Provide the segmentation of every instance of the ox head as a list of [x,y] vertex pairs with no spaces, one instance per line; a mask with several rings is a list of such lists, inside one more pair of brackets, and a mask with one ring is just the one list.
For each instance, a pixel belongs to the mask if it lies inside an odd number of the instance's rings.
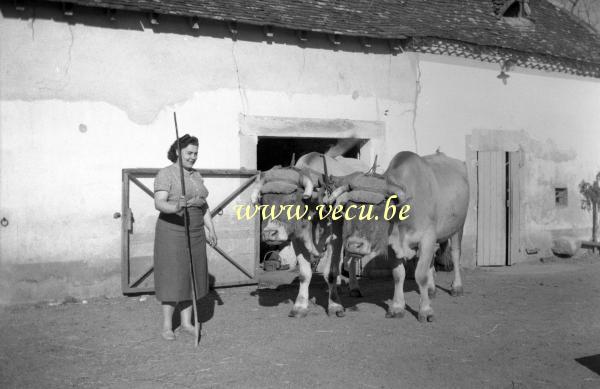
[[359,257],[369,260],[377,256],[387,254],[387,248],[390,223],[384,219],[384,211],[386,195],[386,185],[385,180],[382,176],[374,174],[354,174],[339,180],[335,189],[326,201],[334,206],[342,205],[344,209],[343,236],[345,255]]
[[[288,242],[298,241],[307,252],[315,257],[320,255],[313,242],[313,236],[310,222],[308,217],[314,209],[311,200],[313,193],[314,185],[311,179],[306,175],[294,168],[281,168],[277,167],[265,172],[251,194],[251,200],[254,205],[260,204],[262,221],[261,226],[261,240],[268,245],[278,245]],[[304,214],[304,217],[296,217]]]

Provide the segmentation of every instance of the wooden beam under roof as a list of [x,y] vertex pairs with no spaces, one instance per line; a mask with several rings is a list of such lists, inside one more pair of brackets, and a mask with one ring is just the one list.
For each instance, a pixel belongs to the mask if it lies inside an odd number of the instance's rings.
[[299,40],[303,43],[304,43],[308,41],[308,31],[304,30],[296,30],[296,35]]
[[62,9],[65,16],[73,16],[74,14],[74,7],[73,3],[69,3],[63,2],[62,5]]
[[341,43],[341,38],[340,34],[334,33],[332,34],[327,34],[328,38],[333,45],[335,46],[339,46]]
[[188,19],[189,21],[190,27],[195,30],[198,30],[200,27],[200,20],[197,16],[193,16]]
[[159,25],[159,14],[156,12],[151,12],[150,14],[149,12],[148,18],[151,25]]
[[266,38],[267,42],[267,43],[271,44],[274,38],[274,31],[273,26],[269,25],[265,25],[264,27],[263,25],[263,32]]
[[25,1],[23,0],[14,0],[15,9],[20,12],[25,11],[26,7],[25,6]]
[[107,8],[105,12],[108,19],[112,22],[116,21],[116,9],[111,8]]
[[227,26],[229,31],[231,35],[233,40],[235,41],[237,38],[239,30],[238,29],[238,25],[237,21],[231,20],[233,21],[227,21]]

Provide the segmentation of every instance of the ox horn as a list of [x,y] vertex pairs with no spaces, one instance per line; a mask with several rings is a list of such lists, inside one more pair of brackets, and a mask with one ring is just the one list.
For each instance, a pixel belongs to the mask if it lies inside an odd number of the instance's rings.
[[339,196],[335,199],[335,207],[337,207],[339,205],[344,205],[348,201],[350,197],[350,193],[349,192],[345,192]]
[[344,193],[349,192],[350,188],[348,184],[347,184],[336,188],[331,194],[329,197],[324,199],[325,204],[331,204],[335,202],[336,202],[337,198]]
[[304,188],[303,198],[306,199],[310,198],[312,195],[312,191],[313,193],[314,186],[311,179],[307,176],[306,175],[302,175],[301,177],[301,181],[302,185]]
[[252,191],[250,196],[251,202],[254,205],[258,204],[261,196],[261,190],[264,183],[264,179],[263,179],[261,174],[259,174],[259,176],[257,180],[257,183]]

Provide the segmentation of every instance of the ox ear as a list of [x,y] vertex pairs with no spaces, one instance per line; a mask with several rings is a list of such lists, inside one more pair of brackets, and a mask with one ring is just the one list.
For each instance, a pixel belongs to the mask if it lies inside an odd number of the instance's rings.
[[255,188],[251,193],[250,197],[251,203],[252,205],[256,205],[259,204],[261,196],[260,192],[260,188]]
[[396,195],[398,196],[398,200],[399,204],[401,204],[405,202],[408,198],[408,197],[405,191],[404,190],[399,188],[397,191]]

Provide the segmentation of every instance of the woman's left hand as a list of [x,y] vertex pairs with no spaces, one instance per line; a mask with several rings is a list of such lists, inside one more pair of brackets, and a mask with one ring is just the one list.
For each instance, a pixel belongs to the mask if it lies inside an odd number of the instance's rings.
[[208,240],[209,245],[214,246],[218,245],[217,244],[217,237],[214,231],[210,230],[207,237],[207,242]]

